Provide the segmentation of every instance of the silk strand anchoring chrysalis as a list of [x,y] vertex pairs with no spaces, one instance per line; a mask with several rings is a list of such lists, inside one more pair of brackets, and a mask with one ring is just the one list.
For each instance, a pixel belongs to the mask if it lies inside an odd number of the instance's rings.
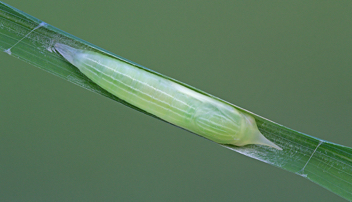
[[258,129],[254,118],[249,114],[238,110],[230,105],[195,91],[175,82],[158,75],[132,65],[124,61],[96,52],[81,49],[77,49],[60,43],[56,43],[53,48],[64,57],[69,62],[76,67],[85,75],[99,86],[121,99],[166,121],[221,144],[230,144],[238,146],[243,146],[249,144],[256,144],[269,146],[281,150],[281,148],[263,136]]

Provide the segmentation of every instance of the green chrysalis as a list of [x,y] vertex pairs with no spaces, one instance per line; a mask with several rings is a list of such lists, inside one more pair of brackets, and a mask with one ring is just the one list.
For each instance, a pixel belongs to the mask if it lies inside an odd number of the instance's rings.
[[240,146],[251,144],[258,144],[272,147],[280,150],[282,149],[264,137],[260,132],[253,117],[247,113],[239,111],[230,105],[192,90],[170,80],[131,65],[123,61],[98,53],[91,51],[73,48],[64,44],[56,43],[54,47],[56,51],[62,55],[65,59],[75,66],[85,75],[98,85],[119,98],[160,118],[175,125],[179,126],[218,143]]

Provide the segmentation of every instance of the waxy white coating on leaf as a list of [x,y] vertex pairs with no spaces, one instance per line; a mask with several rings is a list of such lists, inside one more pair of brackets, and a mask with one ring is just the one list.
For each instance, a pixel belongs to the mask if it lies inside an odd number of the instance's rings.
[[259,144],[269,146],[280,150],[282,149],[264,137],[260,132],[253,117],[236,109],[232,106],[202,94],[172,81],[129,64],[123,61],[95,52],[73,48],[64,44],[56,43],[54,47],[64,58],[79,69],[85,75],[98,85],[119,98],[166,121],[186,129],[197,134],[221,144],[230,144],[240,146],[251,144]]

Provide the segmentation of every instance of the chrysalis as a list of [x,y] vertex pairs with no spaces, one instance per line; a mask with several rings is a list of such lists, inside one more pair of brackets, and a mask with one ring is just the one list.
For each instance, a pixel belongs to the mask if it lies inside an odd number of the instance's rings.
[[240,146],[251,144],[257,144],[269,146],[281,150],[282,149],[264,137],[260,132],[253,117],[246,113],[239,111],[230,105],[195,91],[175,82],[132,65],[126,62],[96,52],[78,49],[73,48],[64,44],[56,43],[54,47],[65,59],[75,66],[85,75],[101,87],[121,99],[162,119],[166,121],[186,129],[199,135],[221,144],[230,144]]

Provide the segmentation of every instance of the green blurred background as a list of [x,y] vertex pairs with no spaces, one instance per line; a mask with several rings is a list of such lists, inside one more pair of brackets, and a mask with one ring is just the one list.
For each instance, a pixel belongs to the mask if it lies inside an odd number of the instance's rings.
[[[3,0],[9,4],[60,29],[149,68],[196,87],[286,126],[326,140],[352,147],[351,131],[352,71],[352,5],[351,1],[148,1],[67,0],[53,1],[29,0]],[[299,176],[246,157],[199,137],[133,110],[106,98],[74,85],[4,53],[0,53],[0,96],[0,201],[345,201],[341,198]]]

